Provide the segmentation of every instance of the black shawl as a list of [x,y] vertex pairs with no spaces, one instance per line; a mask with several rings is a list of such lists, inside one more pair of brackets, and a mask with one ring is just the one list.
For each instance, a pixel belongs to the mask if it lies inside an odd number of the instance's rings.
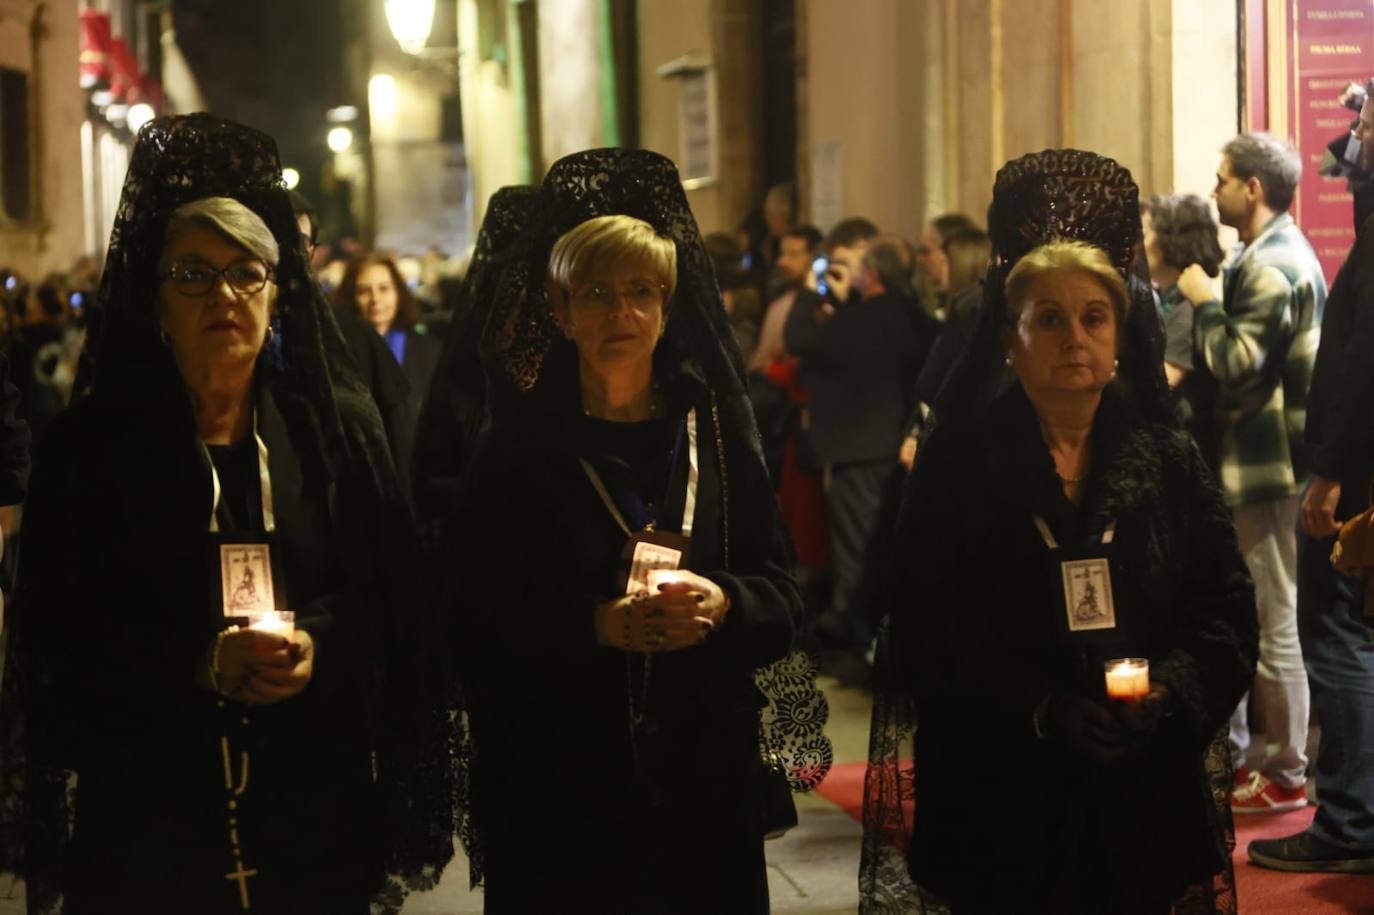
[[[196,463],[196,435],[190,401],[169,349],[159,337],[155,306],[162,277],[156,273],[169,217],[181,204],[220,195],[240,201],[264,220],[278,242],[276,346],[265,346],[256,372],[258,385],[266,385],[336,489],[330,514],[354,520],[335,531],[362,590],[387,595],[352,625],[372,649],[380,687],[369,691],[368,707],[360,710],[374,736],[378,780],[387,806],[386,865],[392,877],[387,896],[396,907],[407,889],[431,886],[452,854],[453,766],[443,704],[429,675],[430,637],[411,590],[414,535],[377,409],[355,371],[326,299],[312,277],[285,187],[274,140],[255,130],[202,114],[153,120],[141,130],[128,171],[92,319],[84,366],[89,412],[114,419],[116,428],[156,430],[152,439],[109,440],[104,447],[141,450],[145,463],[165,474],[169,488],[205,470]],[[47,661],[61,654],[48,639],[65,637],[59,625],[25,615],[23,570],[5,674],[5,713],[0,745],[0,770],[5,780],[2,866],[26,876],[31,911],[60,911],[62,863],[68,840],[65,762],[58,747],[45,745],[39,723],[61,702],[53,687],[60,677],[78,673],[53,668]]]
[[[965,572],[972,597],[1003,580],[1006,571],[994,562],[996,536],[989,541],[990,556],[966,569],[934,548],[943,542],[1003,533],[1026,518],[985,516],[986,529],[968,530],[964,501],[1008,491],[1008,503],[1024,509],[1018,483],[1066,506],[1036,428],[1020,443],[1014,420],[1031,411],[1018,384],[1004,392],[1005,279],[1018,259],[1042,244],[1059,239],[1082,241],[1104,250],[1128,286],[1132,301],[1121,329],[1118,376],[1105,393],[1098,417],[1116,432],[1101,435],[1086,515],[1101,509],[1128,512],[1148,531],[1147,576],[1172,574],[1167,558],[1231,596],[1228,609],[1218,612],[1223,656],[1232,662],[1220,680],[1197,677],[1196,662],[1209,654],[1181,634],[1180,655],[1169,655],[1173,677],[1161,670],[1193,730],[1198,753],[1192,797],[1211,801],[1207,824],[1218,844],[1215,879],[1200,880],[1179,900],[1180,912],[1235,912],[1234,882],[1230,867],[1229,757],[1218,729],[1247,682],[1254,657],[1253,596],[1214,484],[1190,442],[1180,436],[1162,372],[1163,333],[1144,276],[1137,188],[1127,170],[1103,156],[1075,150],[1049,150],[1010,162],[997,174],[989,220],[994,249],[973,340],[938,397],[912,474],[906,485],[895,552],[903,559],[887,568],[882,593],[899,640],[884,628],[878,646],[878,672],[865,791],[865,837],[860,878],[861,912],[940,911],[940,903],[912,881],[907,865],[930,861],[929,846],[912,847],[913,771],[905,767],[919,711],[909,688],[920,681],[922,658],[953,654],[966,659],[975,625],[934,583]],[[1205,530],[1214,561],[1207,569],[1188,562],[1185,540]],[[1169,601],[1187,593],[1176,589],[1148,606],[1161,613],[1206,626]],[[1195,518],[1170,517],[1141,499],[1195,506]],[[1013,476],[1023,450],[1037,473]],[[990,731],[1013,724],[990,718],[982,722]]]

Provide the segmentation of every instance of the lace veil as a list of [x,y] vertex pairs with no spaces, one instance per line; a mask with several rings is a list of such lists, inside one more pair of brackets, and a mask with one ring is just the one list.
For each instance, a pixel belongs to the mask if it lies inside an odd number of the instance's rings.
[[[920,512],[926,490],[942,484],[922,473],[921,457],[941,448],[941,440],[977,424],[1003,385],[1005,352],[1002,334],[1006,313],[1005,280],[1014,264],[1033,249],[1052,240],[1077,240],[1104,250],[1127,284],[1133,301],[1121,335],[1118,379],[1143,419],[1176,427],[1178,421],[1163,372],[1163,328],[1154,304],[1143,254],[1138,189],[1129,171],[1111,159],[1087,151],[1047,150],[1008,162],[997,174],[988,219],[993,251],[974,337],[942,390],[922,434],[922,447],[904,493],[902,513],[905,518]],[[861,912],[865,915],[946,911],[941,903],[913,883],[907,872],[907,853],[912,827],[914,789],[910,755],[919,713],[899,677],[884,622],[880,625],[874,703],[864,801],[864,839],[860,871]],[[1177,913],[1235,913],[1234,879],[1229,860],[1213,886],[1196,887],[1174,907]],[[1206,759],[1210,790],[1231,847],[1235,846],[1229,808],[1229,761],[1220,757],[1215,741]]]
[[486,389],[479,352],[485,322],[491,311],[487,304],[493,299],[504,269],[528,221],[536,196],[536,188],[524,185],[502,187],[490,199],[462,285],[463,313],[453,316],[442,355],[423,406],[417,430],[413,474],[417,510],[423,517],[441,519],[450,514],[456,503],[459,476],[486,421]]
[[[157,269],[169,216],[181,204],[214,195],[237,199],[263,218],[279,244],[276,346],[265,348],[258,371],[270,375],[277,398],[305,421],[330,478],[348,481],[338,495],[351,517],[369,517],[372,525],[346,525],[344,550],[358,565],[390,568],[391,613],[370,615],[363,623],[374,643],[385,646],[386,689],[376,691],[370,715],[377,756],[378,779],[387,807],[390,884],[376,906],[396,909],[408,889],[428,888],[451,857],[455,770],[448,724],[453,717],[436,697],[424,661],[433,642],[410,588],[413,532],[378,412],[351,362],[325,296],[313,278],[284,184],[275,142],[260,131],[203,114],[157,118],[141,129],[128,169],[89,330],[83,368],[83,394],[118,412],[164,416],[166,428],[193,431],[189,402],[169,350],[160,340],[155,310],[160,279]],[[61,911],[60,867],[70,835],[68,773],[58,770],[25,723],[49,712],[43,673],[27,663],[22,606],[8,646],[0,721],[0,867],[26,877],[30,912]]]
[[[676,244],[678,281],[663,341],[699,366],[718,405],[727,452],[745,457],[730,468],[732,491],[773,492],[763,461],[759,435],[746,389],[744,362],[726,315],[713,269],[675,167],[666,157],[646,150],[598,149],[569,155],[552,165],[535,199],[525,233],[515,245],[496,292],[490,299],[473,301],[474,317],[483,327],[481,346],[491,410],[534,393],[538,386],[542,369],[555,341],[561,339],[546,295],[545,280],[550,252],[559,237],[583,221],[602,215],[623,214],[642,219]],[[754,674],[769,703],[762,715],[762,749],[779,754],[795,792],[810,790],[824,778],[832,762],[832,747],[822,731],[829,708],[815,684],[816,670],[809,656],[798,652]],[[776,500],[758,500],[769,505],[776,519]]]

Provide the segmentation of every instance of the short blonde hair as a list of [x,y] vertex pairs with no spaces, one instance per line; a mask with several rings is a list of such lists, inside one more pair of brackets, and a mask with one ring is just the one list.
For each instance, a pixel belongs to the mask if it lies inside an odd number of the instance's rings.
[[1111,298],[1118,324],[1122,323],[1129,313],[1130,299],[1126,284],[1103,249],[1078,241],[1057,239],[1031,250],[1014,265],[1005,282],[1005,293],[1008,320],[1014,323],[1020,316],[1025,289],[1034,278],[1053,272],[1078,272],[1088,274],[1099,281]]
[[591,275],[612,269],[622,262],[642,262],[650,267],[665,290],[665,301],[670,300],[675,289],[677,277],[676,248],[672,240],[659,234],[649,223],[627,215],[610,215],[593,218],[578,225],[560,237],[554,245],[549,260],[547,282],[550,295],[556,305],[562,305],[566,294],[577,284],[586,282]]
[[277,240],[262,218],[254,211],[236,199],[225,197],[207,197],[190,202],[179,207],[171,214],[164,237],[164,252],[169,248],[172,241],[189,223],[198,223],[210,226],[254,256],[275,268],[278,264],[280,251]]

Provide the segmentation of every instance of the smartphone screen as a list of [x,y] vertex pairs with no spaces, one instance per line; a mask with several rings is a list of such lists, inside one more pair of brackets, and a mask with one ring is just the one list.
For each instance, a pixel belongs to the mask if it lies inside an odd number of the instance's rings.
[[817,281],[817,291],[823,297],[828,295],[828,285],[826,281],[826,275],[828,268],[828,259],[823,256],[815,258],[813,262],[812,269]]

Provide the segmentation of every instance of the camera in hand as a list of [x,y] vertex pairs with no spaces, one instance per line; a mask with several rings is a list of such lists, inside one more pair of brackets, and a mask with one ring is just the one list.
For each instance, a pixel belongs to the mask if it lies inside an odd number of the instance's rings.
[[827,273],[829,265],[828,257],[820,256],[814,259],[812,266],[812,270],[815,276],[817,285],[817,292],[822,298],[826,298],[829,294],[829,289],[827,281]]

